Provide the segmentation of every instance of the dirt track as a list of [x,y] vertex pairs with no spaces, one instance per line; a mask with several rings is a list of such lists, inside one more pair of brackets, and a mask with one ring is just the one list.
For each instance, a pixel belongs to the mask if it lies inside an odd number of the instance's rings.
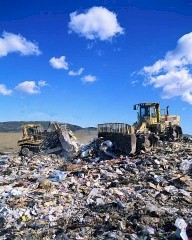
[[17,145],[17,141],[22,137],[22,133],[21,132],[19,133],[0,133],[0,152],[17,152],[19,149]]

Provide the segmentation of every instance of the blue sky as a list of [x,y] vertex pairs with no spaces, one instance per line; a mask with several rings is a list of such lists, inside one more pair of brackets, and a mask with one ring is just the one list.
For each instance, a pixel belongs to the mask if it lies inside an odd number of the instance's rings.
[[99,123],[110,122],[123,122],[131,124],[136,121],[136,113],[133,109],[133,104],[141,102],[160,102],[162,108],[170,107],[170,114],[176,114],[181,116],[181,124],[185,133],[192,133],[192,2],[187,0],[163,0],[159,1],[151,0],[99,0],[95,1],[71,0],[44,1],[40,0],[27,1],[21,0],[0,0],[0,121],[43,120],[60,121],[85,127],[90,126],[95,126]]

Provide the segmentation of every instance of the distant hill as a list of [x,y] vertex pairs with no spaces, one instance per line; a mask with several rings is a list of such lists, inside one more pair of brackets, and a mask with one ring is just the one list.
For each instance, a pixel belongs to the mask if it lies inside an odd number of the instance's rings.
[[[8,122],[0,122],[0,132],[20,132],[22,131],[21,126],[25,124],[40,124],[46,129],[48,128],[50,121],[10,121]],[[81,127],[76,125],[68,124],[70,130],[74,132],[75,131],[83,129],[88,130],[95,130],[97,129],[93,127],[83,128]],[[60,124],[66,124],[61,122],[60,122]]]
[[192,135],[188,134],[183,134],[183,137],[190,138],[192,138]]

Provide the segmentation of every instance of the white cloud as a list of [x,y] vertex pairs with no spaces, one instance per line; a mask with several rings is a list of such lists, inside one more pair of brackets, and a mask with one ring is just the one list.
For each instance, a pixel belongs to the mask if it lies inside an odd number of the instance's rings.
[[38,82],[36,85],[35,81],[25,81],[21,83],[20,83],[14,88],[18,91],[23,92],[30,94],[38,94],[40,93],[40,89],[43,87],[48,86],[48,83],[47,85],[46,81],[41,80],[39,81]]
[[84,13],[77,14],[79,13],[75,12],[74,12],[70,14],[70,19],[69,26],[70,32],[74,32],[88,39],[93,40],[93,39],[108,40],[117,35],[118,34],[122,34],[124,33],[123,28],[121,28],[117,20],[116,14],[110,11],[103,7],[93,7]]
[[56,58],[54,57],[49,60],[50,63],[53,68],[59,69],[63,69],[67,70],[68,68],[68,64],[65,59],[67,58],[64,56],[59,57],[61,58]]
[[92,75],[88,75],[84,76],[82,79],[81,77],[82,82],[86,83],[87,82],[95,82],[96,81],[96,77]]
[[48,83],[46,81],[42,80],[41,80],[39,82],[38,80],[38,85],[39,87],[43,87],[48,86]]
[[6,85],[2,84],[0,84],[0,95],[11,95],[13,91],[9,89],[7,89]]
[[138,82],[138,80],[133,80],[132,82],[131,80],[131,85],[135,86]]
[[26,81],[21,83],[20,83],[14,88],[18,91],[23,92],[30,94],[36,94],[40,93],[40,88],[36,85],[35,81]]
[[84,69],[85,68],[80,68],[79,70],[75,72],[73,71],[69,71],[69,75],[72,76],[76,76],[81,75]]
[[147,80],[146,84],[152,84],[156,88],[162,88],[162,97],[169,99],[175,97],[181,97],[182,100],[191,104],[192,104],[192,32],[183,36],[178,40],[176,48],[174,50],[167,52],[164,58],[157,61],[151,66],[145,66],[141,72],[145,75]]
[[4,32],[3,31],[2,38],[0,38],[0,57],[7,56],[7,54],[14,52],[18,52],[22,55],[37,55],[41,54],[41,51],[39,49],[37,44],[31,42],[26,40],[22,35],[17,35],[12,33]]

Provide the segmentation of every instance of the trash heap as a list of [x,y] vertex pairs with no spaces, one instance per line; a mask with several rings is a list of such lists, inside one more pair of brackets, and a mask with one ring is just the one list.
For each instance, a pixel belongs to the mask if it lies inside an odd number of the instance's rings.
[[56,155],[38,155],[28,158],[15,155],[0,155],[0,165],[1,169],[0,180],[0,240],[17,239],[40,240],[45,239],[68,240],[66,239],[85,240],[99,239],[162,240],[180,239],[187,240],[192,240],[192,160],[192,143],[185,142],[163,143],[152,152],[107,160],[92,156],[84,154],[74,159],[65,159]]

